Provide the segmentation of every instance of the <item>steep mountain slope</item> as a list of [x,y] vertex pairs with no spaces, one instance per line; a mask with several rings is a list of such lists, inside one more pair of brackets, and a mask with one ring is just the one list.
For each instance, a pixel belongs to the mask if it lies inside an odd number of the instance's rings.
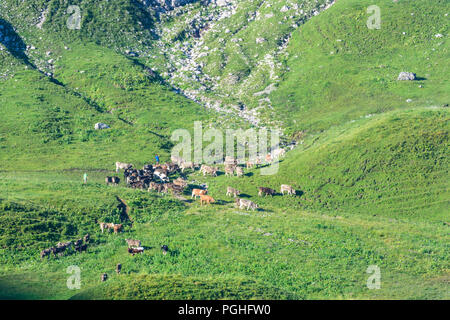
[[[435,0],[427,1],[378,1],[381,17],[381,29],[369,29],[365,24],[372,14],[366,12],[372,1],[338,1],[333,7],[332,7],[295,32],[288,48],[287,66],[290,71],[285,76],[278,89],[271,94],[270,99],[276,102],[274,106],[276,113],[293,132],[304,130],[319,132],[332,126],[373,114],[391,110],[425,106],[439,106],[448,105],[450,86],[448,81],[449,53],[448,33],[449,21],[448,12],[450,8],[448,1]],[[397,81],[398,74],[403,71],[417,73],[418,81]],[[286,112],[291,116],[285,118]]]
[[[171,133],[178,128],[192,128],[195,120],[205,120],[210,117],[200,106],[177,94],[158,80],[143,67],[112,51],[95,45],[73,45],[63,58],[56,63],[55,76],[60,79],[56,82],[34,70],[15,71],[15,76],[3,82],[0,88],[0,99],[4,113],[0,134],[2,143],[1,164],[2,169],[26,170],[44,168],[48,169],[86,168],[112,168],[116,159],[125,158],[130,162],[143,163],[153,159],[155,154],[160,153],[163,160],[169,158],[172,144],[170,140]],[[111,129],[100,131],[93,129],[96,122],[102,122],[110,125]]]
[[313,1],[298,0],[294,1],[276,1],[272,0],[250,1],[244,0],[240,1],[231,0],[227,1],[211,1],[206,4],[196,3],[161,16],[162,23],[157,24],[159,37],[157,46],[148,63],[161,73],[172,85],[182,90],[188,96],[218,111],[235,114],[249,121],[255,125],[262,125],[260,115],[262,110],[268,110],[269,115],[264,118],[266,124],[280,126],[282,122],[274,122],[271,113],[272,103],[267,97],[286,70],[280,62],[292,33],[311,17],[328,8],[334,1],[327,0]]

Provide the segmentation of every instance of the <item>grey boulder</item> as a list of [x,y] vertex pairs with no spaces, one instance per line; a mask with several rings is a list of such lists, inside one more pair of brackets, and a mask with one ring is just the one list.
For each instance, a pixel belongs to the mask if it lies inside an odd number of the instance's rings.
[[401,72],[399,75],[397,80],[402,81],[411,81],[416,80],[416,75],[415,73],[407,72]]
[[95,126],[95,130],[109,129],[110,127],[109,125],[102,123],[96,123]]

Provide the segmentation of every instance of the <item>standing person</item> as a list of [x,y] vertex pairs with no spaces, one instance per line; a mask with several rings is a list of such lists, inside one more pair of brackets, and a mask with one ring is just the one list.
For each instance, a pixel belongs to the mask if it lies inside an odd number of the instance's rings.
[[159,165],[159,160],[160,162],[159,157],[157,154],[155,157],[156,160],[156,164]]
[[83,178],[84,184],[87,184],[87,180],[88,178],[87,173],[84,173]]

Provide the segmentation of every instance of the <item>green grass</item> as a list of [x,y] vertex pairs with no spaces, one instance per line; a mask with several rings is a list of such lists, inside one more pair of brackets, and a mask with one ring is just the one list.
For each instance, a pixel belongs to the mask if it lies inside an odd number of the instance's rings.
[[[0,299],[449,299],[449,142],[448,83],[447,2],[443,1],[380,1],[382,30],[368,30],[365,24],[370,1],[340,0],[331,9],[306,22],[292,35],[287,54],[278,57],[283,65],[277,66],[278,88],[270,97],[274,110],[262,109],[267,120],[284,120],[287,135],[298,134],[301,144],[282,159],[277,175],[263,177],[258,169],[246,170],[245,177],[204,177],[198,172],[189,175],[194,185],[208,182],[209,192],[218,203],[201,207],[198,201],[181,201],[171,196],[126,188],[123,180],[118,187],[105,186],[104,178],[113,175],[114,161],[132,162],[136,167],[153,162],[156,153],[166,162],[172,149],[171,132],[181,128],[192,131],[194,120],[221,129],[246,125],[238,120],[211,112],[173,91],[162,74],[168,57],[159,53],[149,28],[156,25],[173,29],[158,42],[174,49],[179,38],[189,42],[188,26],[196,14],[210,14],[197,3],[178,9],[180,16],[165,16],[158,22],[132,1],[81,1],[86,29],[80,34],[62,28],[65,18],[59,1],[46,2],[51,10],[42,30],[34,27],[45,1],[32,0],[34,6],[8,0],[2,4],[1,18],[11,23],[26,45],[36,45],[36,52],[27,51],[28,58],[39,67],[48,59],[45,51],[52,50],[54,82],[29,65],[24,57],[6,49],[0,53],[0,71],[8,73],[0,82]],[[279,28],[274,28],[285,16],[280,13],[281,3],[271,1],[273,7],[260,6],[261,2],[241,1],[235,16],[219,22],[220,32],[205,34],[205,46],[221,49],[199,60],[212,75],[219,76],[220,88],[204,95],[222,99],[223,104],[242,101],[253,107],[260,103],[252,94],[267,87],[269,70],[258,64],[260,57],[278,48],[279,39],[291,31],[291,18]],[[87,252],[40,260],[39,252],[61,241],[75,240],[89,233],[92,239]],[[243,211],[235,208],[233,199],[226,196],[226,186],[233,186],[261,207],[260,211]],[[292,184],[298,191],[298,196],[257,197],[259,185],[278,190],[281,184]],[[74,265],[81,267],[82,290],[68,290],[66,268]],[[381,290],[369,290],[366,286],[370,264],[381,268]],[[100,232],[98,222],[124,223],[125,231],[117,235]],[[141,255],[129,256],[125,239],[140,239],[147,250]],[[423,79],[413,82],[396,82],[399,71],[413,71]],[[152,55],[134,59],[121,54],[126,48],[148,50]],[[275,13],[273,18],[249,22],[247,12]],[[242,76],[236,85],[226,84],[229,73]],[[128,206],[129,221],[118,206],[120,197]],[[94,131],[95,122],[106,122],[112,129]],[[171,252],[163,256],[159,246],[167,244]],[[257,47],[255,37],[265,37],[268,41]],[[116,263],[122,263],[122,275],[114,274]],[[157,65],[161,74],[149,71],[148,65]],[[239,51],[231,38],[242,38]],[[100,274],[107,272],[109,280],[102,284]],[[88,184],[83,186],[82,175],[88,172]],[[309,13],[314,3],[299,1],[307,6]],[[187,80],[187,87],[199,85]]]
[[[194,121],[203,121],[209,124],[210,113],[191,101],[178,95],[157,80],[149,76],[141,65],[110,50],[91,44],[78,46],[74,43],[66,59],[61,60],[55,72],[63,85],[55,84],[34,70],[18,71],[13,79],[6,80],[0,89],[0,100],[5,114],[3,118],[5,124],[0,127],[1,149],[1,169],[16,168],[18,159],[22,162],[22,169],[57,168],[102,168],[108,161],[113,168],[115,161],[125,161],[137,164],[142,164],[153,160],[156,153],[160,153],[162,160],[170,158],[170,150],[173,144],[170,140],[173,131],[180,128],[185,128],[192,131]],[[97,131],[93,129],[96,122],[104,122],[111,126],[110,130]],[[95,149],[96,156],[91,153]]]
[[[319,132],[333,126],[371,114],[376,114],[396,109],[405,109],[418,106],[441,106],[448,103],[448,92],[450,88],[447,76],[449,55],[447,37],[436,38],[435,34],[448,34],[448,19],[445,15],[449,8],[448,2],[439,0],[425,1],[406,0],[397,2],[387,1],[379,1],[375,4],[380,7],[382,20],[381,29],[369,30],[365,24],[369,16],[365,10],[374,2],[348,0],[338,2],[328,10],[311,20],[295,32],[288,48],[289,58],[285,60],[290,72],[285,75],[277,91],[272,94],[271,98],[278,113],[282,118],[286,113],[291,116],[283,119],[292,132],[303,130],[311,132]],[[403,71],[415,72],[420,81],[397,81],[398,74]],[[405,101],[412,98],[410,103]]]

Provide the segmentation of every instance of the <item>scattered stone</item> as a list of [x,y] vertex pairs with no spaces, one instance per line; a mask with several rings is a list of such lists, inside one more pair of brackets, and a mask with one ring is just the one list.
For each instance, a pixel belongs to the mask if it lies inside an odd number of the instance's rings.
[[109,125],[102,123],[96,123],[94,127],[95,127],[95,130],[99,130],[108,129],[111,127]]

